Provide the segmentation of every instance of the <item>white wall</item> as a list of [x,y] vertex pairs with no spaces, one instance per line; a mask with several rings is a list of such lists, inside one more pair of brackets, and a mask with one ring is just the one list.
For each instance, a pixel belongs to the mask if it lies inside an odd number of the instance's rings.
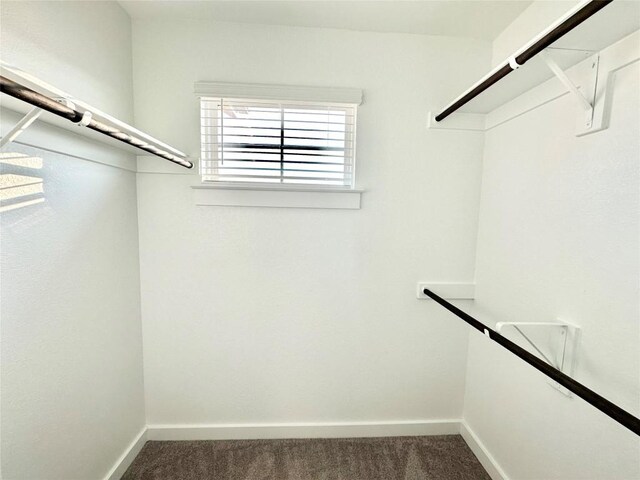
[[[640,477],[637,439],[579,399],[567,399],[546,385],[544,377],[472,332],[467,356],[468,328],[432,303],[414,300],[416,280],[467,281],[473,278],[480,178],[484,176],[477,264],[477,312],[490,320],[551,320],[561,317],[581,325],[584,334],[577,378],[637,415],[638,340],[638,65],[628,67],[617,76],[611,128],[591,136],[576,139],[573,99],[564,97],[487,132],[482,173],[483,134],[425,129],[427,111],[442,105],[480,75],[523,43],[520,33],[549,22],[550,7],[530,8],[530,21],[519,20],[491,45],[465,39],[205,22],[136,21],[133,29],[135,110],[138,127],[198,155],[198,103],[191,91],[196,80],[360,87],[366,92],[359,116],[358,184],[366,190],[361,211],[195,207],[190,188],[199,178],[145,158],[137,178],[141,291],[138,285],[136,186],[132,172],[24,146],[9,149],[44,159],[40,169],[3,165],[3,172],[43,178],[44,202],[2,214],[2,478],[100,479],[144,424],[139,293],[141,297],[148,424],[204,424],[448,419],[462,417],[466,375],[465,418],[512,479],[627,479]],[[124,120],[132,119],[130,21],[116,4],[2,2],[2,57]],[[70,25],[82,24],[92,41],[80,42]],[[68,153],[87,143],[61,132],[69,138]]]
[[427,111],[443,104],[489,66],[490,46],[477,41],[451,38],[354,32],[336,30],[199,22],[135,21],[134,26],[134,81],[139,126],[198,155],[199,142],[198,103],[192,87],[197,80],[352,87],[364,88],[365,98],[358,117],[358,185],[366,189],[361,210],[349,211],[239,207],[195,207],[190,186],[200,181],[196,175],[138,173],[142,298],[147,413],[149,424],[207,423],[330,422],[461,418],[467,330],[435,305],[414,299],[417,280],[467,281],[472,279],[483,135],[469,132],[431,132],[426,129]]
[[[569,94],[493,129],[486,133],[477,254],[475,311],[487,321],[570,321],[583,329],[575,378],[637,416],[639,412],[640,370],[639,244],[640,132],[639,67],[637,61],[616,73],[610,129],[583,137],[574,136],[577,107]],[[464,417],[511,479],[603,480],[608,479],[630,480],[640,478],[640,443],[638,437],[577,397],[568,399],[548,385],[545,377],[480,334],[470,334]]]
[[[13,143],[3,149],[3,154],[22,153],[32,161],[2,159],[2,196],[27,195],[30,187],[8,188],[14,180],[19,184],[41,182],[43,192],[9,200],[37,200],[41,202],[2,212],[2,248],[1,299],[2,475],[3,479],[92,480],[102,479],[145,424],[143,391],[138,252],[136,184],[132,156],[39,122],[24,137],[39,148]],[[1,2],[1,58],[24,69],[94,105],[127,121],[132,118],[130,20],[117,4],[104,2]],[[19,116],[2,109],[2,129],[5,133]],[[93,162],[98,159],[109,158],[122,169]],[[60,153],[51,152],[53,138]]]

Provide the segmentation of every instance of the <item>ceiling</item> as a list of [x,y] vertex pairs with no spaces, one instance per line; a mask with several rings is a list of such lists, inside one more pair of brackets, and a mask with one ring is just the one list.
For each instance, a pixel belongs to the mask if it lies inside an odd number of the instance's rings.
[[530,4],[531,0],[419,0],[410,1],[390,0],[383,1],[353,0],[291,0],[287,1],[273,0],[229,0],[225,1],[209,0],[194,1],[190,0],[121,0],[120,3],[133,19],[208,19],[214,21],[347,29],[351,30],[459,36],[492,40]]

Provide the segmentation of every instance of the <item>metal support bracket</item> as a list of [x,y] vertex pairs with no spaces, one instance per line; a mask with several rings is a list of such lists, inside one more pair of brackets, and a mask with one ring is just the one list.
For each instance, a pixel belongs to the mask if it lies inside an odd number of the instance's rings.
[[572,81],[555,61],[549,53],[553,49],[545,49],[539,54],[550,70],[562,83],[569,91],[577,101],[584,113],[580,115],[578,122],[578,134],[584,133],[584,130],[589,130],[593,125],[595,98],[596,81],[598,73],[599,57],[596,53],[591,58],[590,73],[581,85],[577,85]]
[[[532,348],[540,357],[552,366],[567,375],[572,376],[575,368],[580,328],[566,322],[500,322],[496,324],[496,331],[501,332],[506,327],[511,327],[515,331],[528,347]],[[550,379],[549,384],[566,396],[571,397],[571,392]]]
[[34,107],[4,136],[0,140],[0,148],[13,141],[33,123],[42,113],[43,109],[36,107]]

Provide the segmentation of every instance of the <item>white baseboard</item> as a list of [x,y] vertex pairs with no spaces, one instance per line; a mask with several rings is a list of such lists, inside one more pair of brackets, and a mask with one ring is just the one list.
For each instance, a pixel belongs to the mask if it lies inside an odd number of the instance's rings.
[[459,432],[469,447],[493,480],[509,480],[509,478],[479,438],[464,420],[460,422],[460,427]]
[[463,420],[455,419],[438,420],[388,421],[374,422],[257,424],[157,424],[144,427],[122,454],[103,480],[119,480],[143,447],[147,440],[218,440],[296,438],[352,438],[402,436],[444,435],[460,434],[493,480],[509,480],[509,478],[475,433]]
[[121,455],[104,478],[104,480],[119,480],[141,450],[147,440],[147,427],[145,426]]
[[147,438],[151,440],[217,440],[250,439],[303,438],[346,438],[398,436],[441,435],[459,434],[461,421],[457,419],[445,420],[432,420],[365,422],[336,423],[236,424],[192,424],[148,425]]

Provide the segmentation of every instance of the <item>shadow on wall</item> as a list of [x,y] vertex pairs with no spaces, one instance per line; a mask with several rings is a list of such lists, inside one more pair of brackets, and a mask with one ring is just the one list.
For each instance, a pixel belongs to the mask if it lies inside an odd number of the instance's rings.
[[43,166],[43,162],[42,158],[19,153],[7,152],[0,152],[0,213],[18,209],[45,202],[43,179],[40,172]]

